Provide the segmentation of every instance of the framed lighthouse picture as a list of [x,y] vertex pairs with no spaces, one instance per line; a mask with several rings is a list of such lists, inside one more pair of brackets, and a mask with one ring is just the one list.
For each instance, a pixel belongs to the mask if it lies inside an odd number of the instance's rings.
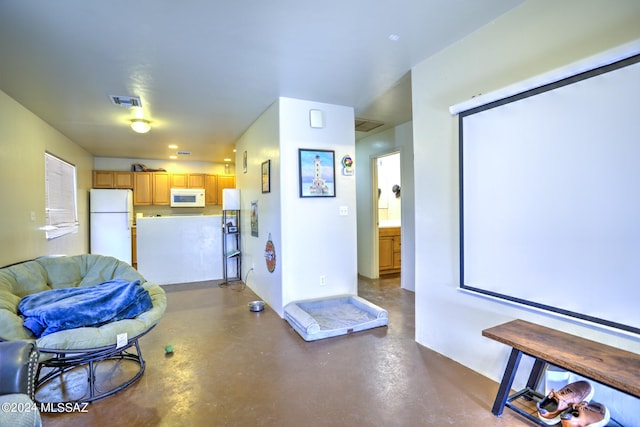
[[335,151],[329,150],[299,149],[299,167],[300,197],[335,197]]

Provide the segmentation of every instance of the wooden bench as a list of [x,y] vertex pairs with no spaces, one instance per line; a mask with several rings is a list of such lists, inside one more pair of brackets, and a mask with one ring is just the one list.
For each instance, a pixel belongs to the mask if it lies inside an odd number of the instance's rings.
[[[510,356],[492,408],[492,413],[497,416],[501,415],[505,406],[518,412],[532,421],[544,426],[537,418],[511,404],[513,399],[523,396],[528,399],[533,395],[541,396],[535,391],[539,384],[547,363],[551,364],[636,397],[640,397],[640,355],[593,341],[521,320],[515,320],[507,323],[483,330],[482,335],[512,347]],[[535,358],[525,389],[509,396],[522,353]]]

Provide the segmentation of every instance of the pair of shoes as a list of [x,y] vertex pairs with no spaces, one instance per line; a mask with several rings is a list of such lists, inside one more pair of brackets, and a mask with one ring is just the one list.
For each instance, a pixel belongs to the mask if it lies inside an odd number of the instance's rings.
[[594,391],[590,383],[586,381],[577,381],[564,387],[557,392],[552,389],[548,395],[536,404],[538,411],[538,418],[547,425],[554,425],[561,421],[561,416],[566,412],[573,409],[575,405],[585,402],[589,402],[594,395]]
[[561,420],[562,427],[603,427],[607,425],[610,420],[610,414],[608,409],[602,404],[595,402],[591,402],[589,403],[585,401],[573,406],[572,409],[562,415]]

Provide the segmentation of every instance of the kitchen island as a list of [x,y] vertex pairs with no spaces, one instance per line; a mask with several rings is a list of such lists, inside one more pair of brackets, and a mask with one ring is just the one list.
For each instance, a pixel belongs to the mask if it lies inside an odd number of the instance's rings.
[[219,280],[223,279],[222,234],[222,226],[221,215],[181,215],[177,216],[145,217],[137,218],[137,247],[138,271],[148,280],[162,285],[213,280]]

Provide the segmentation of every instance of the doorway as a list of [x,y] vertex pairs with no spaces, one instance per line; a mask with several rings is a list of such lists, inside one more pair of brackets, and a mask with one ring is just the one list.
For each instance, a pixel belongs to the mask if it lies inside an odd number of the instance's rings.
[[375,244],[374,257],[378,262],[378,278],[400,276],[401,270],[402,251],[401,247],[402,215],[402,202],[401,161],[400,152],[394,152],[374,157],[372,162],[373,178],[372,182],[374,187],[373,200],[374,229],[373,233]]

